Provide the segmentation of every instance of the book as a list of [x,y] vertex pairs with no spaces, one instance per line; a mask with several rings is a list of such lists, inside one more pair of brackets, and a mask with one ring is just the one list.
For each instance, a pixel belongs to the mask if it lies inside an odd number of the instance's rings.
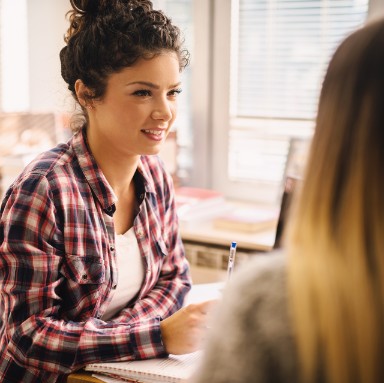
[[170,383],[175,383],[186,382],[192,375],[196,369],[202,357],[202,351],[198,351],[193,353],[182,355],[170,355],[166,358],[159,358],[144,360],[107,363],[94,363],[86,366],[84,370],[118,379],[121,381],[147,383],[163,382]]
[[217,191],[210,189],[197,188],[184,186],[175,189],[175,193],[176,207],[179,219],[181,223],[187,223],[191,221],[202,220],[211,218],[228,210],[223,194]]
[[275,228],[277,224],[278,216],[278,211],[270,209],[248,208],[237,208],[226,214],[217,217],[213,219],[213,227],[219,229],[234,231],[238,231],[250,233]]

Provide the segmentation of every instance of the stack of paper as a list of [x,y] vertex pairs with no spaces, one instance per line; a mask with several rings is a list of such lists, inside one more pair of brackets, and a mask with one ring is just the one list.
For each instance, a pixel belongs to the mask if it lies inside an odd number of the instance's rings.
[[146,383],[165,382],[169,383],[184,382],[188,380],[192,375],[197,367],[202,357],[202,351],[196,352],[184,355],[171,355],[167,358],[161,358],[145,360],[110,363],[96,363],[85,366],[85,370],[101,374],[98,378],[108,382],[113,381],[102,377],[103,375],[112,378],[119,383],[124,381]]

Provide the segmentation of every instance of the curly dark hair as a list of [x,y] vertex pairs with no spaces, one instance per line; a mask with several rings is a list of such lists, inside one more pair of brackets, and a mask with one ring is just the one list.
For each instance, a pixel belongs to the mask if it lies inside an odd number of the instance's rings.
[[183,42],[180,31],[163,12],[153,9],[152,1],[146,0],[70,0],[73,9],[68,12],[70,25],[64,39],[67,44],[60,52],[61,68],[61,74],[73,96],[78,102],[75,90],[75,82],[79,78],[93,93],[86,96],[90,99],[99,99],[105,94],[107,79],[109,75],[132,65],[140,58],[151,58],[165,51],[171,51],[176,53],[179,59],[180,71],[189,63],[189,52],[182,47]]

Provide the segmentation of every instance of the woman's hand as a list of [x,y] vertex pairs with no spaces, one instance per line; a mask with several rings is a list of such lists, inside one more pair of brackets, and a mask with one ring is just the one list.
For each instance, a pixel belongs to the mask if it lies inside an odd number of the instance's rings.
[[215,300],[211,300],[195,304],[191,304],[181,309],[160,323],[160,326],[163,342],[167,352],[171,354],[183,354],[193,352],[199,349],[204,339],[207,328],[207,321],[209,317],[209,313],[216,302]]

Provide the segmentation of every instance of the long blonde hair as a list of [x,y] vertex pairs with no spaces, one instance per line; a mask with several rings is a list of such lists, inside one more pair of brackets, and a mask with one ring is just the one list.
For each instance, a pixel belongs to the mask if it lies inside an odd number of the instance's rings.
[[384,113],[384,21],[379,21],[364,27],[351,35],[340,45],[331,61],[322,87],[315,130],[304,181],[293,209],[286,240],[289,263],[289,278],[290,304],[304,382],[313,382],[320,373],[327,382],[337,383],[362,382],[366,383],[384,381],[384,369],[382,361],[384,348]]

